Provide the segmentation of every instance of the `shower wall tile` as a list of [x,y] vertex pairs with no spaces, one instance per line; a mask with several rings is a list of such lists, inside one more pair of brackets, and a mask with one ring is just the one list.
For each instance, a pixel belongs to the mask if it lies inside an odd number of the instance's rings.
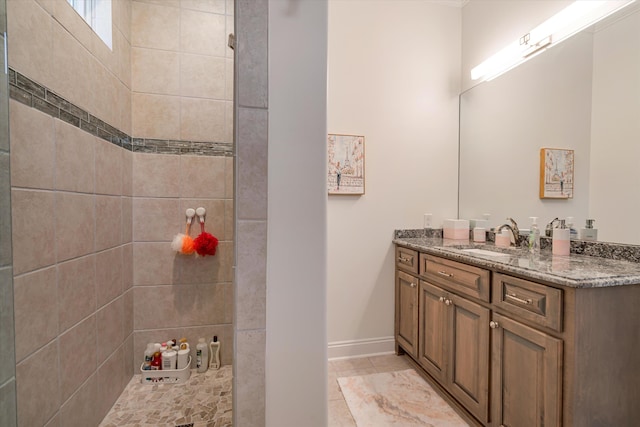
[[225,141],[225,102],[223,101],[199,98],[181,98],[180,138],[184,140],[203,141],[213,141],[220,142]]
[[[11,202],[12,214],[12,234],[14,265],[14,275],[18,275],[35,269],[51,265],[55,262],[55,217],[50,214],[54,211],[54,193],[13,189]],[[33,242],[39,242],[35,248]]]
[[97,368],[96,359],[96,316],[92,315],[68,331],[61,335],[58,339],[60,349],[65,349],[60,352],[60,359],[59,363],[60,369],[60,397],[63,402],[67,400],[72,394],[76,392],[83,382],[93,374]]
[[88,254],[94,251],[95,243],[95,195],[88,195],[71,193],[57,192],[55,195],[55,211],[50,211],[55,213],[56,234],[55,238],[58,261],[62,261],[84,255]]
[[234,165],[235,157],[225,157],[225,198],[229,199],[233,199],[234,195],[234,186],[235,174]]
[[[235,26],[233,14],[231,12],[231,16],[227,16],[225,21],[226,25],[226,33],[228,34],[235,33]],[[232,49],[227,45],[226,50],[226,56],[229,60],[234,58],[234,50]]]
[[216,252],[216,256],[212,256],[198,258],[194,257],[185,257],[182,261],[179,280],[179,284],[206,284],[228,282],[232,282],[233,252],[233,243],[227,241],[219,242]]
[[120,245],[122,241],[123,208],[122,198],[118,196],[96,196],[96,233],[95,250],[98,251]]
[[180,156],[180,197],[187,198],[199,198],[208,199],[217,198],[221,199],[225,197],[227,181],[225,174],[225,170],[226,158],[222,157],[206,156]]
[[63,427],[60,423],[60,416],[58,411],[50,420],[49,420],[45,426],[46,427]]
[[234,15],[234,0],[226,0],[226,14],[229,15]]
[[10,154],[5,152],[0,152],[0,267],[7,266],[12,264],[12,251],[11,228],[11,189],[10,166]]
[[134,278],[133,245],[134,244],[130,243],[122,246],[123,262],[123,291],[130,289],[133,285]]
[[126,384],[123,384],[124,370],[124,353],[119,349],[108,356],[110,357],[105,361],[103,365],[98,368],[97,373],[98,393],[95,407],[98,416],[98,420],[102,420],[109,411],[119,396]]
[[[114,54],[116,54],[116,68],[115,75],[123,84],[127,90],[131,89],[131,43],[121,31],[114,31],[113,36]],[[121,129],[129,134],[129,131],[125,131],[123,123],[121,123]]]
[[14,378],[10,381],[0,384],[0,425],[10,427],[16,426],[17,413],[16,408],[16,396],[15,391],[16,383]]
[[234,64],[233,59],[226,58],[225,67],[225,99],[229,101],[233,101],[234,85]]
[[118,147],[113,144],[102,139],[93,137],[95,141],[95,190],[96,194],[115,195],[120,196],[123,192],[123,176],[124,174],[122,148]]
[[266,327],[266,271],[267,249],[267,221],[241,221],[238,225],[238,247],[243,249],[238,253],[236,273],[237,283],[237,300],[243,302],[236,309],[235,323],[239,330],[261,329]]
[[145,138],[168,139],[180,139],[180,98],[166,95],[159,95],[139,93],[132,93],[132,132],[136,137]]
[[93,31],[76,11],[66,2],[55,1],[53,2],[52,13],[60,24],[69,30],[78,40],[81,43],[85,46],[90,46],[92,38]]
[[57,411],[60,406],[60,389],[58,371],[51,366],[58,366],[59,360],[58,346],[56,340],[52,342],[16,365],[17,401],[18,423],[19,427],[27,427],[44,425]]
[[134,47],[131,51],[131,72],[132,78],[131,89],[136,92],[141,92],[154,94],[173,95],[178,95],[180,92],[180,54],[176,52],[154,49]]
[[46,114],[11,99],[10,104],[10,131],[11,157],[11,182],[14,187],[23,187],[47,189],[54,189],[55,165],[53,161],[55,157],[54,127],[53,119]]
[[[10,378],[15,376],[15,357],[14,312],[14,284],[12,280],[12,267],[0,268],[0,325],[3,325],[0,329],[0,342],[4,343],[0,348],[0,358],[3,362],[0,365],[0,385],[8,381]],[[2,413],[0,410],[0,420],[2,420]]]
[[158,154],[135,153],[133,164],[133,195],[144,197],[178,197],[180,194],[180,166],[181,156]]
[[169,242],[133,242],[133,263],[135,266],[133,273],[133,282],[135,286],[160,285],[168,285],[176,283],[180,263],[179,256],[172,249]]
[[122,295],[123,305],[123,313],[124,311],[123,320],[123,335],[125,338],[130,336],[133,332],[133,289],[129,289]]
[[124,340],[124,301],[123,297],[119,297],[96,312],[96,323],[100,326],[97,330],[97,362],[99,366],[108,358],[112,355]]
[[237,191],[237,199],[238,219],[267,219],[267,172],[268,154],[267,139],[268,131],[266,110],[239,108],[239,121],[244,125],[239,127],[237,149],[238,156]]
[[[132,375],[139,372],[139,364],[137,370],[134,364],[134,336],[132,332],[125,341],[123,345],[124,361],[124,370],[123,375],[125,376],[125,380],[122,382],[126,385],[130,380]],[[146,342],[145,347],[146,349]]]
[[159,199],[133,198],[133,238],[135,242],[146,241],[171,241],[176,233],[182,232],[184,225],[184,212],[180,212],[179,199]]
[[122,246],[112,249],[97,253],[95,254],[96,262],[96,285],[97,305],[98,309],[122,294],[123,286],[123,251]]
[[132,13],[132,1],[118,1],[112,2],[113,12],[113,21],[114,25],[123,35],[127,41],[131,41]]
[[134,153],[127,150],[121,150],[122,154],[122,196],[133,196],[133,161]]
[[152,4],[133,0],[132,9],[131,46],[152,48],[176,51],[179,49],[180,21],[180,15],[178,10],[167,1],[158,2],[161,4]]
[[60,120],[54,120],[55,130],[55,137],[56,155],[55,159],[56,171],[56,189],[60,190],[89,193],[93,193],[94,189],[95,163],[94,159],[95,153],[95,137],[74,126]]
[[266,330],[250,331],[236,330],[236,358],[234,362],[236,366],[236,372],[241,373],[241,378],[234,383],[234,416],[236,421],[241,420],[242,425],[260,426],[265,425],[265,366]]
[[33,1],[9,0],[7,4],[7,17],[8,33],[12,35],[8,45],[8,57],[10,65],[43,84],[48,85],[52,84],[53,42],[52,44],[53,21],[48,13]]
[[174,74],[180,78],[180,96],[203,98],[225,99],[225,93],[226,59],[219,57],[189,54],[180,54],[180,72]]
[[122,237],[121,242],[124,244],[132,242],[132,229],[133,225],[132,221],[133,205],[133,199],[130,197],[121,197],[122,205]]
[[97,410],[99,406],[98,397],[98,390],[100,386],[97,379],[97,375],[93,374],[89,378],[77,391],[74,395],[69,398],[61,407],[59,416],[61,425],[67,427],[80,427],[93,426],[98,424],[102,418]]
[[234,128],[233,130],[234,122],[234,105],[233,101],[226,101],[225,104],[225,137],[224,135],[225,140],[233,141],[233,136]]
[[219,14],[225,14],[225,0],[182,0],[180,3],[180,7],[184,9],[188,9]]
[[220,15],[200,12],[186,9],[181,9],[180,14],[180,48],[183,52],[224,57],[226,48],[225,19],[224,15]]
[[235,230],[234,205],[233,200],[225,200],[225,239],[234,241],[235,237]]
[[[230,240],[225,234],[224,224],[225,226],[225,201],[222,199],[181,199],[181,212],[185,212],[187,208],[191,208],[204,207],[206,210],[205,231],[216,237],[219,241]],[[201,230],[198,220],[198,216],[195,216],[191,228],[191,236],[194,238],[200,234]]]
[[66,262],[57,264],[57,270],[58,292],[57,296],[58,304],[58,328],[60,333],[65,331],[86,317],[96,311],[96,279],[95,275],[96,267],[94,254],[86,256]]
[[238,42],[236,48],[238,98],[237,103],[241,107],[267,108],[268,102],[268,0],[237,0],[236,20],[248,25],[240,25],[237,30],[237,37]]

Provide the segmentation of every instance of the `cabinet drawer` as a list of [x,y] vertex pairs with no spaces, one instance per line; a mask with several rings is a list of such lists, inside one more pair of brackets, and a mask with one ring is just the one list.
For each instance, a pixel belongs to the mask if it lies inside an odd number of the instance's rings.
[[409,249],[402,247],[396,247],[396,267],[407,272],[417,274],[418,272],[418,252],[414,250]]
[[477,298],[484,301],[489,302],[490,288],[490,272],[481,268],[468,265],[424,254],[421,254],[420,261],[420,275],[430,278],[437,283],[442,284],[460,293]]
[[493,304],[520,317],[557,331],[562,331],[562,290],[498,273],[494,273],[492,286]]

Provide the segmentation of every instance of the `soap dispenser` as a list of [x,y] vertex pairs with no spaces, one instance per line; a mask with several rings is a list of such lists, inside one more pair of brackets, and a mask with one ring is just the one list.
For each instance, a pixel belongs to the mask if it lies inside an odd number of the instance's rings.
[[529,252],[536,255],[540,253],[540,231],[537,224],[537,217],[529,217],[532,221],[529,234],[528,240],[528,244]]
[[585,240],[589,240],[593,241],[597,240],[597,229],[593,228],[593,223],[596,221],[593,219],[587,219],[586,222],[585,228],[581,229],[580,232],[580,239]]
[[553,229],[552,246],[552,254],[555,255],[565,255],[565,256],[570,254],[570,230],[566,227],[564,218],[560,222],[559,226]]

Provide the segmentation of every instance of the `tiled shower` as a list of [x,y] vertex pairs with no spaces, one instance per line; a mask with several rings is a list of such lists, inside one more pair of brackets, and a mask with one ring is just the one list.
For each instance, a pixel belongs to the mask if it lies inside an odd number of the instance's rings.
[[[222,342],[222,364],[232,363],[234,331],[233,326],[234,177],[233,162],[233,53],[226,45],[227,34],[233,32],[233,1],[113,0],[113,51],[108,50],[64,0],[8,0],[12,213],[17,413],[18,425],[94,425],[102,419],[138,367],[146,342],[185,336],[192,342],[215,333]],[[169,245],[173,235],[184,230],[184,210],[201,206],[207,209],[206,229],[220,239],[217,256],[201,258],[175,256]]]

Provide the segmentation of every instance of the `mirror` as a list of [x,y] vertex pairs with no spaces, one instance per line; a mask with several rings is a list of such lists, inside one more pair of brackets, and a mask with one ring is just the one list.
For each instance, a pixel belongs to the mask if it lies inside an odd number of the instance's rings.
[[[459,218],[472,219],[481,218],[484,213],[491,214],[490,226],[501,225],[506,217],[513,217],[522,228],[529,228],[531,215],[539,217],[538,224],[542,230],[552,218],[574,217],[574,229],[583,228],[587,218],[594,218],[599,240],[640,245],[640,232],[635,222],[640,208],[640,122],[640,5],[633,4],[493,80],[478,85],[461,94],[460,102]],[[574,196],[569,199],[539,199],[541,148],[574,149]]]

